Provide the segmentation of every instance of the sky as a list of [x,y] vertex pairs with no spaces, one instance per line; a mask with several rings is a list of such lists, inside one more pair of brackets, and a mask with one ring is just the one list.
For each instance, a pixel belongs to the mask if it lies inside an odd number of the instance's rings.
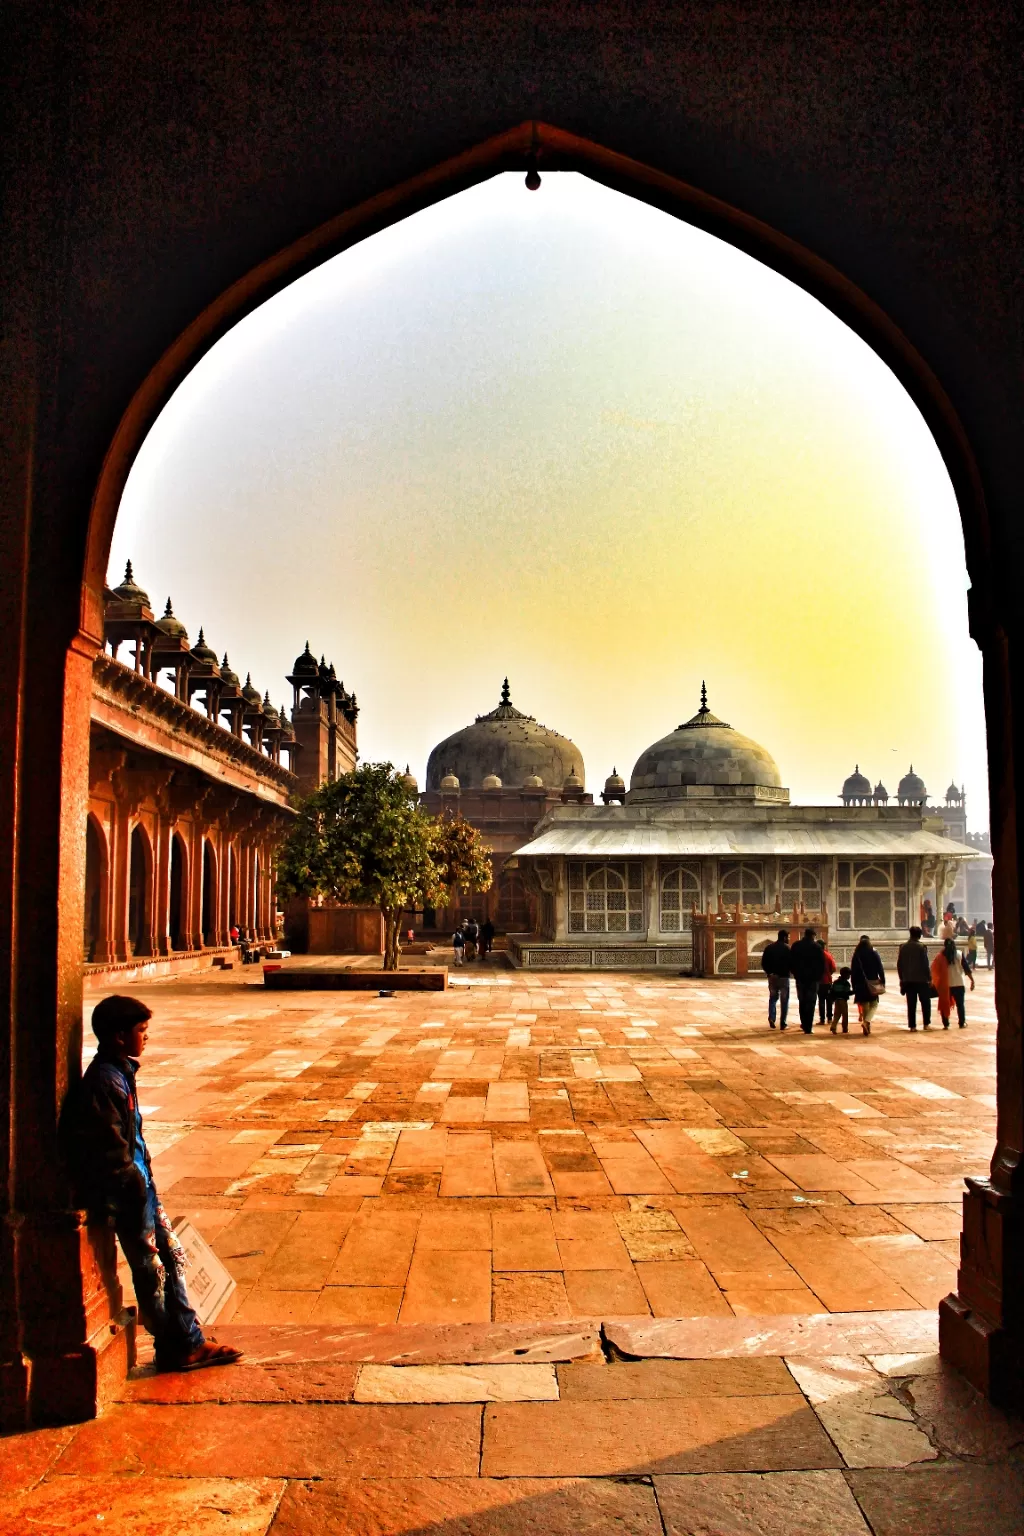
[[940,800],[950,780],[966,784],[970,828],[988,824],[980,655],[968,635],[963,535],[952,487],[935,443],[911,398],[871,349],[807,293],[722,241],[575,173],[546,174],[537,193],[509,172],[443,201],[330,260],[243,319],[185,378],[144,441],[125,488],[110,555],[112,585],[129,558],[159,617],[168,594],[194,642],[199,632],[277,704],[291,699],[284,677],[307,640],[358,696],[360,757],[409,765],[422,784],[430,747],[495,705],[507,674],[515,704],[576,743],[595,795],[614,766],[627,777],[641,751],[695,713],[704,679],[713,712],[770,749],[796,802],[832,805],[854,765],[893,792],[911,763]]

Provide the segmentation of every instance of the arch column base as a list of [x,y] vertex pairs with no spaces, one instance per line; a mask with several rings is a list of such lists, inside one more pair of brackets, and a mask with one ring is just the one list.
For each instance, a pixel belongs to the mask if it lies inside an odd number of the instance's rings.
[[106,1225],[87,1225],[84,1212],[64,1211],[38,1217],[19,1215],[7,1219],[18,1276],[19,1305],[0,1366],[0,1422],[7,1431],[44,1425],[79,1422],[93,1417],[123,1382],[136,1360],[136,1321],[134,1308],[126,1307],[117,1277],[115,1237]]
[[992,1402],[1004,1408],[1024,1407],[1024,1205],[1019,1196],[996,1190],[988,1180],[968,1179],[963,1202],[964,1217],[957,1294],[946,1297],[939,1305],[940,1353]]

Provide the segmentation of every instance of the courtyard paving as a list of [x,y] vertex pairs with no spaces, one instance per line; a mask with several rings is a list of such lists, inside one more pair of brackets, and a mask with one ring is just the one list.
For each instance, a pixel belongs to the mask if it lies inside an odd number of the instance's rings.
[[155,1009],[139,1089],[166,1208],[195,1222],[239,1283],[215,1333],[246,1348],[241,1367],[158,1378],[146,1359],[93,1424],[0,1439],[1,1532],[56,1531],[303,1533],[660,1533],[697,1535],[1022,1536],[1024,1424],[990,1408],[936,1357],[936,1302],[954,1286],[962,1177],[986,1172],[994,1135],[994,1016],[990,975],[969,995],[969,1029],[908,1034],[899,995],[885,997],[871,1037],[768,1032],[763,985],[635,975],[527,976],[495,966],[466,971],[445,994],[266,993],[246,971],[132,988]]

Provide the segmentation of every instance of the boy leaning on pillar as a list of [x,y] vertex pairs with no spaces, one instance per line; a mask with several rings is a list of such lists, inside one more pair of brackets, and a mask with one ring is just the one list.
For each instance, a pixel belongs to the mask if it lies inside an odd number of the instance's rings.
[[160,1202],[144,1137],[136,1090],[136,1074],[146,1042],[151,1010],[136,998],[115,994],[102,1000],[93,1011],[92,1027],[99,1043],[97,1054],[70,1096],[61,1122],[65,1148],[78,1199],[93,1219],[106,1219],[114,1228],[132,1275],[141,1320],[154,1337],[156,1366],[159,1371],[185,1371],[234,1363],[242,1357],[238,1349],[206,1340],[189,1299],[184,1278],[185,1256]]

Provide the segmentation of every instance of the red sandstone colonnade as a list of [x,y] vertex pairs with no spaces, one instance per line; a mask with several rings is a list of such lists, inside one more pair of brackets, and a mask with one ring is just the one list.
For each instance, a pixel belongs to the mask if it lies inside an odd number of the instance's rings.
[[[503,169],[574,169],[724,238],[804,287],[859,333],[898,375],[927,419],[953,480],[965,528],[972,583],[971,629],[984,654],[991,774],[996,921],[999,932],[998,1138],[989,1179],[973,1182],[967,1193],[959,1293],[942,1306],[942,1350],[993,1396],[1005,1400],[1012,1394],[1021,1351],[1024,1268],[1021,1176],[1024,1121],[1021,1062],[1017,802],[1024,797],[1014,754],[1015,722],[1024,719],[1024,670],[1010,585],[998,578],[976,446],[970,441],[941,383],[924,360],[929,338],[925,325],[915,347],[886,311],[851,280],[782,230],[800,224],[780,202],[774,228],[668,174],[539,123],[529,122],[362,202],[230,282],[159,357],[140,351],[131,368],[135,394],[125,399],[88,513],[88,538],[68,549],[61,593],[77,570],[80,612],[61,654],[33,658],[62,671],[62,707],[52,730],[36,722],[20,734],[17,825],[19,855],[33,875],[16,873],[13,886],[19,919],[14,951],[10,1212],[3,1227],[1,1368],[8,1423],[91,1413],[105,1378],[124,1370],[125,1337],[102,1309],[80,1217],[68,1209],[53,1127],[81,1039],[81,941],[85,884],[89,697],[93,656],[102,645],[103,577],[121,490],[140,444],[171,392],[202,354],[248,311],[303,273],[375,231]],[[57,499],[52,516],[69,527],[86,519],[85,503]],[[804,237],[829,247],[825,227],[808,218]],[[187,859],[193,885],[203,874],[194,843]],[[48,555],[34,547],[32,570],[43,580]],[[259,888],[243,871],[242,888]]]
[[[210,784],[168,768],[126,768],[126,751],[94,749],[90,761],[89,851],[97,861],[95,881],[87,871],[84,961],[100,969],[142,957],[157,958],[228,946],[232,923],[258,943],[275,939],[272,846],[281,833],[259,806],[246,805],[240,796],[215,791]],[[139,894],[133,874],[133,854],[141,837],[146,849],[144,892]]]

